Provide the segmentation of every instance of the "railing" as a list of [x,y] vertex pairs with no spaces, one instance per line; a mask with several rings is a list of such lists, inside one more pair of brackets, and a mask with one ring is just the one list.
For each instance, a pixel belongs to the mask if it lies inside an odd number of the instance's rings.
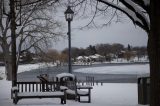
[[103,82],[98,81],[97,82],[93,76],[86,76],[86,80],[84,81],[79,80],[78,79],[77,84],[82,85],[87,85],[94,86],[100,84],[102,87],[103,83]]

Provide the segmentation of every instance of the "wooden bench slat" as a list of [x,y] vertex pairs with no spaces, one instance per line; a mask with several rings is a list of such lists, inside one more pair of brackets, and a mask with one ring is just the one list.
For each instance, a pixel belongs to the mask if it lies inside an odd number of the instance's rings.
[[36,84],[36,91],[38,91],[38,84]]
[[23,83],[21,86],[21,90],[23,93]]

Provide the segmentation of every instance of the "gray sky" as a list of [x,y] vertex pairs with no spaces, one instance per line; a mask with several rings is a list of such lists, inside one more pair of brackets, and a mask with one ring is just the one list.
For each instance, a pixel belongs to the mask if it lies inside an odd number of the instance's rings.
[[[140,28],[138,26],[136,27],[131,23],[133,22],[125,22],[123,23],[114,23],[109,26],[105,27],[101,29],[96,29],[96,28],[85,30],[72,30],[71,40],[71,43],[72,47],[82,47],[84,48],[90,45],[93,45],[101,43],[120,43],[126,46],[129,44],[133,46],[146,46],[147,44],[147,36],[146,32],[145,32]],[[67,39],[62,39],[62,40],[58,42],[58,43],[54,45],[54,48],[58,50],[62,50],[67,47],[68,47],[68,43]],[[80,24],[81,22],[74,22],[73,20],[72,25],[72,29],[73,29],[78,26],[78,23]],[[67,25],[67,22],[66,23]],[[67,30],[67,27],[66,28]]]

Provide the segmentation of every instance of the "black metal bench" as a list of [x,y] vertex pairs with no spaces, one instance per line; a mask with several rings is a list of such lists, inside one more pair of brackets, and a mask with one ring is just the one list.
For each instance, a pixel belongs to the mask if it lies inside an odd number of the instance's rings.
[[[63,74],[64,73],[57,75],[57,82],[59,81],[61,85],[59,85],[60,89],[64,89],[64,88],[66,89],[67,99],[72,99],[81,102],[91,103],[91,89],[93,89],[93,87],[88,85],[86,86],[81,86],[77,85],[77,80],[76,76],[75,76],[72,74],[65,73]],[[81,101],[81,97],[88,97],[88,100],[86,101]]]
[[41,87],[44,87],[41,82],[17,82],[17,86],[13,87],[12,86],[11,93],[11,98],[13,99],[13,103],[17,104],[20,99],[31,98],[60,98],[61,100],[61,104],[66,104],[66,92],[65,90],[61,91],[58,91],[57,88],[57,83],[59,82],[50,82],[46,83],[49,84],[51,89],[50,91],[43,91],[44,88]]
[[[87,87],[87,85],[85,86],[76,85],[76,81],[66,81],[66,85],[67,91],[66,89],[67,99],[75,98],[73,99],[80,101],[78,102],[82,102],[91,103],[91,89],[92,89],[94,88],[88,85]],[[80,97],[81,98],[82,97],[88,97],[88,101],[81,101]],[[81,89],[85,89],[86,90],[81,90]]]

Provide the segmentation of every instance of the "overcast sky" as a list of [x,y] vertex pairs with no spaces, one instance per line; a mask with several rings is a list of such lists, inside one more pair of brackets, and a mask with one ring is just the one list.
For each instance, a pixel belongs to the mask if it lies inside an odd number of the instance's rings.
[[[112,22],[113,23],[109,26],[97,29],[95,28],[82,30],[74,29],[80,26],[84,26],[91,20],[73,19],[73,21],[71,23],[72,32],[71,37],[71,46],[74,47],[80,47],[84,48],[90,46],[88,45],[93,45],[103,43],[111,43],[109,44],[116,43],[120,43],[126,46],[129,44],[132,46],[146,46],[147,44],[147,40],[148,38],[146,32],[137,26],[134,26],[132,22],[125,16],[125,20],[121,22],[116,23]],[[61,39],[61,41],[60,41],[55,44],[54,44],[53,48],[61,51],[62,50],[68,47],[68,40],[66,39]],[[64,22],[65,26],[66,33],[68,29],[67,26],[67,22],[65,21],[64,14],[65,13],[61,12],[59,20]],[[103,19],[99,21],[103,23]]]

